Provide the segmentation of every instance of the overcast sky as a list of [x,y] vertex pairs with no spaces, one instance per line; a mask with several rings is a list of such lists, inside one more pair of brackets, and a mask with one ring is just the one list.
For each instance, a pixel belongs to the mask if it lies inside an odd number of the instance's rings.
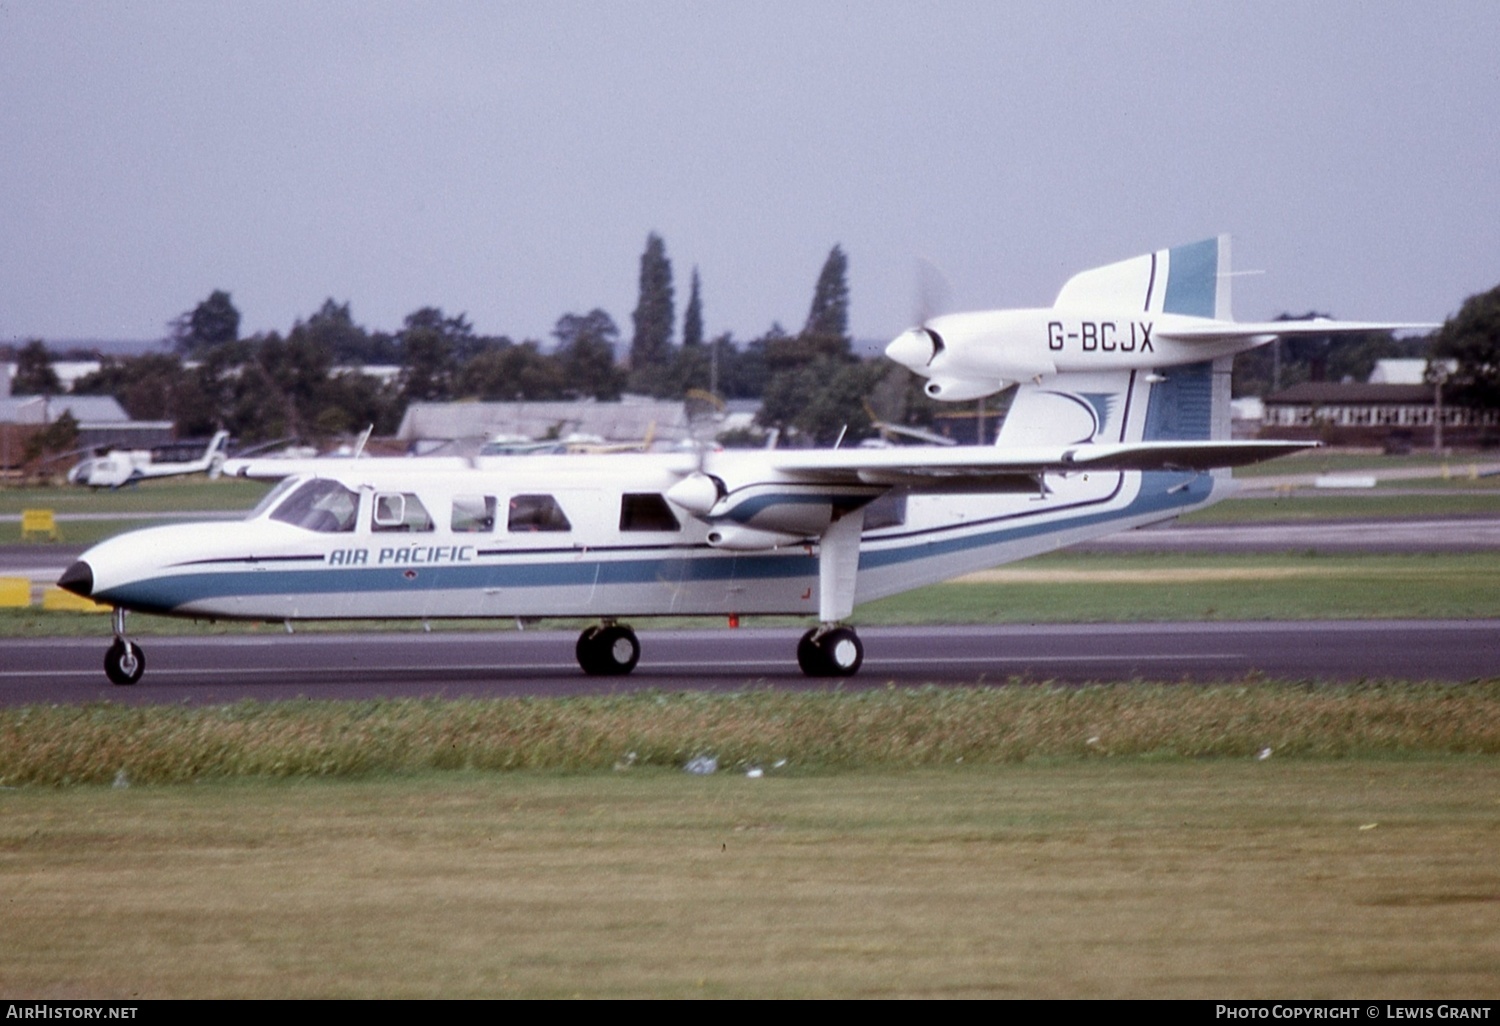
[[392,330],[422,305],[466,314],[480,333],[547,340],[559,315],[605,308],[628,341],[646,235],[662,234],[676,274],[679,318],[694,265],[700,269],[707,332],[752,339],[776,321],[793,331],[804,323],[818,270],[834,243],[848,253],[852,330],[860,338],[891,338],[915,317],[919,259],[941,270],[947,310],[1048,304],[1074,271],[1228,231],[1237,267],[1266,273],[1236,280],[1236,316],[1250,320],[1313,309],[1356,319],[1441,320],[1500,277],[1500,2],[1394,2],[786,2],[271,2],[0,0],[0,341],[161,338],[169,321],[220,287],[231,293],[245,333],[288,329],[332,296],[370,330]]

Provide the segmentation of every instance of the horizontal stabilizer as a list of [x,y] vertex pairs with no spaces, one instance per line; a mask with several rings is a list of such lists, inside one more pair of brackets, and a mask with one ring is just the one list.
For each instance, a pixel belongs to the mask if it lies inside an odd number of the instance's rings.
[[1311,319],[1262,322],[1216,322],[1197,326],[1171,327],[1165,325],[1157,326],[1156,335],[1161,338],[1183,341],[1214,342],[1274,336],[1316,335],[1380,332],[1424,332],[1438,329],[1438,324],[1345,321],[1326,319]]

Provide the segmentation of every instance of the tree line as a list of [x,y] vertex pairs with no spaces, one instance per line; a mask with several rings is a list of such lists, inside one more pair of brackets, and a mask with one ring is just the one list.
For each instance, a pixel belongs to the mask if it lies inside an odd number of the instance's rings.
[[[921,394],[920,379],[883,360],[861,361],[850,347],[848,256],[835,244],[816,279],[806,322],[793,334],[774,323],[762,336],[742,343],[726,333],[706,338],[700,274],[693,269],[679,337],[673,269],[663,239],[653,231],[640,258],[638,296],[628,348],[614,319],[601,308],[561,316],[548,343],[477,334],[466,316],[427,306],[409,314],[396,332],[371,331],[355,321],[349,303],[327,299],[320,309],[288,330],[240,337],[240,314],[227,291],[217,290],[169,324],[170,352],[103,359],[99,370],[76,381],[74,393],[114,395],[134,419],[173,420],[182,436],[206,435],[223,426],[246,444],[291,436],[317,442],[374,426],[377,434],[392,435],[411,402],[471,399],[487,401],[617,399],[625,392],[677,399],[694,392],[761,400],[760,425],[810,445],[864,437],[874,429],[870,410],[879,408],[886,422],[927,426],[936,407]],[[1239,356],[1234,367],[1234,395],[1264,395],[1303,381],[1365,380],[1379,358],[1424,357],[1449,364],[1435,364],[1454,402],[1500,408],[1500,291],[1499,287],[1468,298],[1458,313],[1428,338],[1396,340],[1389,333],[1286,339]],[[18,364],[13,390],[19,394],[55,394],[62,390],[45,344],[35,339],[12,353]],[[394,380],[383,381],[359,371],[374,364],[400,367]]]
[[[672,267],[662,237],[651,232],[640,259],[639,292],[628,348],[614,319],[602,308],[559,317],[548,343],[479,334],[466,316],[427,306],[408,315],[397,332],[372,331],[356,321],[349,303],[327,299],[321,308],[283,333],[274,331],[241,338],[241,315],[227,290],[217,290],[169,323],[170,352],[102,358],[100,369],[75,381],[74,394],[113,395],[134,419],[173,420],[182,436],[206,435],[222,426],[246,444],[292,436],[317,442],[373,426],[379,435],[394,434],[409,403],[466,399],[489,401],[616,400],[626,391],[662,398],[681,398],[694,391],[762,401],[761,424],[812,444],[829,443],[842,431],[859,438],[872,428],[864,400],[891,370],[887,365],[861,362],[851,350],[847,256],[837,244],[830,252],[815,284],[807,321],[795,335],[775,323],[763,336],[742,343],[726,333],[706,338],[701,280],[695,267],[679,333]],[[37,339],[20,348],[14,390],[19,394],[56,394],[62,390],[45,344]],[[400,368],[390,381],[363,373],[362,368],[380,365]]]

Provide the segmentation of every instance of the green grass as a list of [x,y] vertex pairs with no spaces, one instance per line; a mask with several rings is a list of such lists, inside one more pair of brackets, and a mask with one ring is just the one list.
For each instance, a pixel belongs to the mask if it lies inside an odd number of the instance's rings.
[[1064,552],[1000,568],[996,571],[871,603],[855,610],[858,623],[987,623],[1306,619],[1431,618],[1486,618],[1500,616],[1500,553],[1386,555],[1301,553],[1234,555],[1171,553],[1100,555]]
[[[58,517],[87,516],[88,520],[60,520],[58,526],[62,543],[74,546],[87,546],[124,531],[171,522],[207,512],[250,511],[270,487],[262,482],[234,479],[187,478],[145,482],[117,490],[94,490],[76,486],[0,487],[0,516],[17,517],[26,509],[51,509]],[[0,521],[0,544],[16,544],[22,541],[20,520]]]
[[[192,518],[192,514],[173,516],[164,514],[158,517],[123,519],[92,519],[57,523],[58,534],[57,543],[77,548],[84,548],[124,532],[177,522]],[[20,521],[0,522],[0,544],[12,545],[35,541],[37,539],[23,539]]]
[[29,487],[0,487],[0,514],[16,515],[25,509],[51,509],[60,514],[71,513],[103,514],[114,513],[168,513],[251,509],[270,488],[267,483],[226,477],[215,481],[196,477],[143,482],[127,488],[96,490],[75,486]]
[[[1326,685],[1248,680],[1237,686],[1111,685],[638,695],[566,700],[246,703],[221,707],[34,706],[0,711],[0,992],[26,998],[403,997],[974,997],[1490,999],[1500,996],[1500,870],[1493,856],[1500,810],[1500,683]],[[1500,556],[1098,556],[1064,553],[1014,565],[1027,577],[942,585],[859,608],[858,623],[1361,616],[1500,616]],[[2,611],[0,634],[108,634],[105,617]],[[132,632],[226,629],[133,615]],[[701,753],[718,756],[719,773],[692,777],[678,768]]]
[[654,769],[590,774],[450,773],[345,782],[284,781],[0,792],[0,992],[12,998],[783,998],[894,997],[1491,1000],[1500,995],[1500,951],[1495,928],[1500,872],[1495,856],[1500,768],[1493,758],[1283,759],[1075,759],[863,773],[701,777]]
[[807,692],[767,689],[736,694],[635,692],[619,696],[548,699],[242,703],[218,707],[60,706],[0,708],[0,785],[100,784],[123,774],[136,783],[183,783],[234,777],[345,777],[438,770],[555,770],[590,773],[622,765],[679,768],[697,754],[712,753],[728,768],[792,766],[795,772],[1005,763],[1035,759],[1140,756],[1247,757],[1268,747],[1286,755],[1333,757],[1412,754],[1500,754],[1500,682],[1455,685],[1293,685],[1254,680],[1234,686],[1147,685],[887,688]]
[[1414,482],[1395,482],[1390,489],[1372,489],[1358,493],[1298,491],[1285,495],[1245,496],[1227,500],[1179,519],[1184,526],[1215,524],[1347,520],[1368,520],[1500,515],[1500,492],[1475,494],[1451,484],[1442,486],[1454,494],[1399,494],[1406,489],[1420,486]]
[[1448,456],[1438,456],[1428,452],[1397,456],[1365,451],[1353,451],[1335,448],[1324,448],[1304,451],[1265,462],[1236,468],[1233,475],[1237,478],[1247,478],[1304,474],[1347,473],[1366,471],[1410,470],[1432,468],[1434,477],[1440,476],[1445,465],[1457,473],[1465,472],[1470,465],[1500,462],[1500,452],[1487,451],[1454,453]]

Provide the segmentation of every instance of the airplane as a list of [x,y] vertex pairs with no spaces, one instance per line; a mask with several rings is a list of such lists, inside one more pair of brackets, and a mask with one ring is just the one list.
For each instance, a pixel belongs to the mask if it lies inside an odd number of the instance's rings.
[[95,488],[119,488],[143,480],[204,473],[217,479],[225,459],[229,433],[221,430],[217,432],[199,454],[185,453],[183,445],[160,446],[152,450],[113,450],[103,455],[86,458],[69,470],[67,477],[68,482]]
[[573,432],[561,438],[538,440],[507,435],[498,435],[480,446],[479,455],[561,455],[602,454],[650,451],[655,439],[655,423],[652,421],[642,439],[631,441],[610,442],[598,435]]
[[[1060,309],[1012,318],[1002,312],[976,316],[973,325],[941,318],[892,340],[890,355],[900,363],[920,354],[943,399],[978,387],[947,387],[958,380],[995,386],[1024,366],[1027,372],[993,446],[708,451],[649,454],[475,457],[460,466],[423,458],[338,461],[282,479],[240,525],[182,524],[129,532],[89,548],[57,581],[60,587],[115,608],[104,672],[115,684],[132,685],[144,674],[145,653],[126,633],[127,610],[205,619],[297,620],[584,617],[595,621],[579,635],[574,652],[583,672],[600,676],[629,674],[640,660],[641,644],[626,618],[672,615],[726,616],[790,614],[817,618],[795,645],[796,662],[809,677],[847,677],[863,665],[864,644],[847,621],[858,604],[1206,507],[1234,490],[1227,469],[1311,447],[1317,443],[1229,439],[1230,351],[1274,337],[1259,324],[1246,337],[1227,317],[1227,276],[1218,274],[1219,239],[1089,271],[1070,282]],[[1050,366],[1038,366],[1036,340],[1013,326],[1036,325]],[[1082,317],[1092,317],[1093,350],[1082,349]],[[1062,322],[1063,349],[1048,348],[1052,321]],[[1114,304],[1086,314],[1085,293]],[[1201,309],[1221,314],[1209,333],[1184,334],[1211,322]],[[973,327],[987,319],[1002,328],[986,336]]]

